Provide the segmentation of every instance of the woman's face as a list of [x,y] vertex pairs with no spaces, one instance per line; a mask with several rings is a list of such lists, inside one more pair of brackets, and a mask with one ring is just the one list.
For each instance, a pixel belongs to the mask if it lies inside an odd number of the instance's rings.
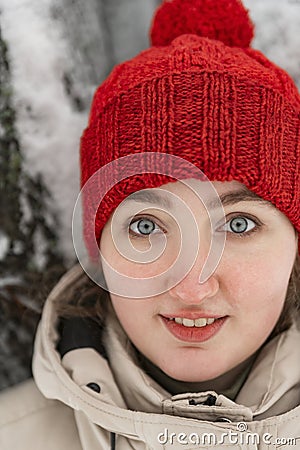
[[[230,370],[248,358],[262,345],[273,329],[283,308],[288,284],[297,251],[297,241],[294,229],[289,221],[278,209],[253,195],[239,182],[212,182],[224,206],[225,219],[212,235],[225,237],[225,247],[220,261],[215,270],[205,282],[198,282],[209,248],[211,231],[206,209],[192,190],[180,182],[170,183],[160,187],[160,195],[175,194],[190,208],[199,232],[200,244],[193,267],[182,280],[165,291],[158,285],[156,294],[147,298],[136,299],[111,293],[111,301],[117,316],[127,335],[139,351],[169,376],[182,381],[199,382],[213,379]],[[127,242],[128,237],[133,249],[141,254],[161,243],[162,236],[166,241],[165,251],[150,264],[130,260],[116,248],[111,230],[111,218],[107,223],[101,235],[100,249],[103,256],[113,269],[129,277],[153,278],[153,283],[158,283],[154,277],[172,266],[180,249],[181,232],[187,234],[187,239],[194,234],[193,230],[189,233],[190,219],[188,215],[182,214],[180,219],[184,226],[180,227],[166,206],[166,202],[159,203],[159,198],[152,199],[148,197],[138,199],[142,212],[133,217],[129,206],[135,202],[123,202],[126,207],[117,211],[114,223],[119,242]],[[116,292],[113,276],[104,263],[103,269],[109,291]],[[201,192],[201,181],[193,181],[193,185]]]

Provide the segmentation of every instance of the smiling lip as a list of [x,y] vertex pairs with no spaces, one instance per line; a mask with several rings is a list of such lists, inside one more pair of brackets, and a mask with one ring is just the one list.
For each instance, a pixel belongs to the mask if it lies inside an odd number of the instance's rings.
[[[189,342],[202,342],[206,341],[216,335],[224,325],[228,318],[228,316],[221,317],[212,315],[202,314],[189,313],[181,314],[176,313],[176,315],[162,315],[160,316],[163,323],[166,327],[169,332],[178,339],[182,341]],[[205,318],[213,318],[216,320],[211,324],[209,324],[203,327],[186,327],[182,325],[177,323],[173,320],[169,320],[175,317],[179,317],[191,319],[195,319],[200,317]]]
[[225,316],[206,313],[198,312],[187,312],[181,311],[183,312],[179,312],[172,314],[161,314],[162,317],[170,319],[177,317],[190,319],[195,320],[198,318],[211,318],[218,319],[224,317],[226,317]]

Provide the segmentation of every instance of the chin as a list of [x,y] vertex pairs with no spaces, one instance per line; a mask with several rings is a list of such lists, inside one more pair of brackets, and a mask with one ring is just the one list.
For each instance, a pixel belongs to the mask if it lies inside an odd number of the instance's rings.
[[225,371],[217,370],[216,369],[212,370],[211,369],[203,371],[200,366],[199,368],[191,367],[187,366],[183,367],[174,367],[170,366],[164,367],[160,367],[163,372],[168,376],[178,381],[187,382],[191,383],[192,382],[203,382],[207,381],[212,380],[225,373]]

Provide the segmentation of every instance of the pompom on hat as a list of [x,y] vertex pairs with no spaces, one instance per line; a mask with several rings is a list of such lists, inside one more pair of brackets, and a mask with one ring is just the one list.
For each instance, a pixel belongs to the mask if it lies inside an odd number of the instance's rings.
[[169,46],[175,38],[184,34],[191,34],[209,38],[223,42],[226,46],[246,48],[249,47],[253,38],[253,34],[254,28],[246,10],[240,1],[212,0],[183,0],[179,1],[164,1],[157,11],[153,23],[151,31],[151,40],[153,46]]
[[[300,96],[294,82],[286,72],[271,62],[260,52],[250,47],[253,34],[253,25],[240,0],[165,0],[155,13],[151,31],[152,47],[142,52],[134,58],[117,66],[95,93],[91,109],[88,126],[83,134],[81,142],[81,181],[83,186],[96,171],[111,162],[127,155],[144,154],[146,162],[153,152],[178,156],[200,168],[211,181],[226,181],[237,180],[261,197],[271,202],[288,217],[299,233],[300,226]],[[91,239],[91,220],[95,226],[93,230],[98,242],[103,227],[116,207],[130,194],[140,189],[157,187],[174,179],[158,173],[143,174],[143,167],[136,167],[136,174],[115,184],[102,200],[95,219],[91,205],[91,198],[84,197],[83,204],[84,236],[88,247]],[[178,168],[178,178],[192,178],[193,174],[187,173]],[[116,166],[120,172],[125,169],[126,159]],[[114,173],[116,181],[120,174]]]

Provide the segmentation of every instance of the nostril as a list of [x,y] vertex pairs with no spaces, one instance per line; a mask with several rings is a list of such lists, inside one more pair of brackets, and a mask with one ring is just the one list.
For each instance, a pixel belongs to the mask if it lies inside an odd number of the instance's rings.
[[169,296],[177,300],[181,301],[186,304],[197,304],[213,297],[216,295],[219,289],[219,282],[217,276],[214,274],[207,279],[203,282],[199,283],[199,274],[197,271],[197,277],[190,273],[183,279],[169,290]]

